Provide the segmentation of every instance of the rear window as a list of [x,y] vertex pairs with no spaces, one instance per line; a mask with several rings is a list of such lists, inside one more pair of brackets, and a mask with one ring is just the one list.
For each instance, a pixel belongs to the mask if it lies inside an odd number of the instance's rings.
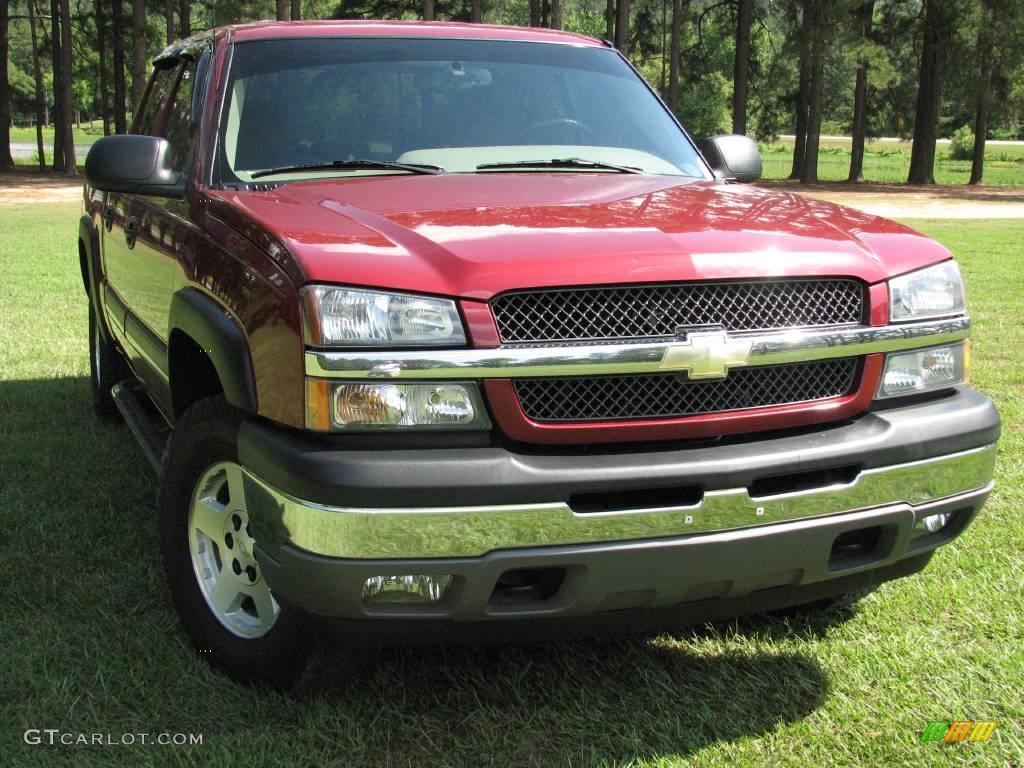
[[177,61],[168,66],[164,66],[156,69],[153,74],[152,81],[134,132],[143,135],[156,135],[160,112],[174,86],[177,69]]

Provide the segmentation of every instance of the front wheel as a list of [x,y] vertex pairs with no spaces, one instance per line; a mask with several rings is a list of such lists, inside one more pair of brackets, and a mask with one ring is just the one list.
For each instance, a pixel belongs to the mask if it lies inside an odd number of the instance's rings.
[[219,397],[198,402],[183,415],[172,435],[164,456],[159,512],[162,555],[171,594],[180,618],[201,656],[236,680],[288,690],[298,688],[308,665],[313,645],[299,616],[277,602],[255,557],[242,471],[237,455],[238,412]]

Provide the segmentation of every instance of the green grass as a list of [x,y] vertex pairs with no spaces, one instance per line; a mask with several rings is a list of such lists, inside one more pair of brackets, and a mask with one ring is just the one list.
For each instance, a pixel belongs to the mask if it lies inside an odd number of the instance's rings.
[[[863,171],[866,182],[903,183],[907,181],[911,151],[909,143],[871,142],[866,145]],[[986,145],[983,183],[991,185],[1004,186],[1024,186],[1024,147],[1012,146]],[[823,141],[819,154],[818,173],[819,181],[844,181],[848,178],[850,162],[849,139],[845,141]],[[792,168],[793,146],[791,141],[762,145],[763,175],[766,179],[787,179]],[[937,184],[966,184],[970,177],[971,161],[951,160],[949,144],[939,144],[937,148],[934,174]]]
[[[76,145],[84,145],[91,144],[103,136],[102,121],[94,121],[90,122],[83,122],[80,129],[77,124],[72,127],[73,139]],[[37,139],[35,126],[28,127],[12,127],[10,133],[12,142],[35,144]],[[48,153],[52,147],[54,136],[54,130],[52,126],[44,126],[43,131],[44,142]]]
[[[32,144],[33,152],[30,157],[15,157],[14,161],[16,166],[31,166],[38,167],[38,154],[35,150],[36,144],[36,129],[32,127],[11,127],[11,142]],[[76,148],[90,146],[103,136],[102,121],[82,122],[82,128],[73,125],[73,140]],[[52,165],[53,159],[54,130],[52,126],[45,126],[43,130],[44,149],[47,166]],[[85,159],[80,157],[78,163],[80,167]]]
[[[413,650],[389,653],[355,680],[308,700],[293,701],[234,685],[208,669],[190,649],[174,617],[159,565],[152,481],[126,427],[100,424],[90,415],[85,304],[74,247],[77,212],[72,204],[0,208],[0,536],[0,648],[0,763],[6,766],[105,765],[608,766],[1024,765],[1024,555],[1024,386],[1022,221],[915,223],[953,249],[963,261],[975,323],[975,382],[998,401],[1004,421],[997,491],[977,524],[939,553],[924,574],[885,586],[851,614],[788,625],[778,620],[748,620],[728,626],[649,638],[471,649]],[[27,746],[21,737],[28,728],[57,728],[74,733],[200,732],[201,747]],[[918,741],[928,719],[1000,720],[990,743],[941,746]]]

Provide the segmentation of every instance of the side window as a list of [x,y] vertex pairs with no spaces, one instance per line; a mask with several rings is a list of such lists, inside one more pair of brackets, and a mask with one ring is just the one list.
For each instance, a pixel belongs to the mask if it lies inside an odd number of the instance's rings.
[[144,100],[140,117],[134,132],[138,134],[149,135],[156,135],[160,111],[172,90],[177,72],[177,68],[172,62],[171,66],[156,69],[152,77],[151,85],[147,96]]
[[174,96],[174,100],[166,115],[163,135],[171,146],[171,158],[175,170],[186,172],[190,164],[193,140],[196,130],[200,107],[197,103],[199,94],[196,85],[198,79],[196,62],[187,60],[183,66]]

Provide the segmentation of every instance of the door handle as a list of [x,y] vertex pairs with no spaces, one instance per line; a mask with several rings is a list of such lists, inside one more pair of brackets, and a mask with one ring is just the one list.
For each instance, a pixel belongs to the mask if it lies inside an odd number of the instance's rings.
[[138,230],[138,223],[136,217],[133,216],[128,218],[125,227],[125,238],[128,248],[133,248],[135,244]]
[[105,208],[103,218],[107,231],[111,230],[114,222],[116,213],[115,208],[112,204],[108,204]]

